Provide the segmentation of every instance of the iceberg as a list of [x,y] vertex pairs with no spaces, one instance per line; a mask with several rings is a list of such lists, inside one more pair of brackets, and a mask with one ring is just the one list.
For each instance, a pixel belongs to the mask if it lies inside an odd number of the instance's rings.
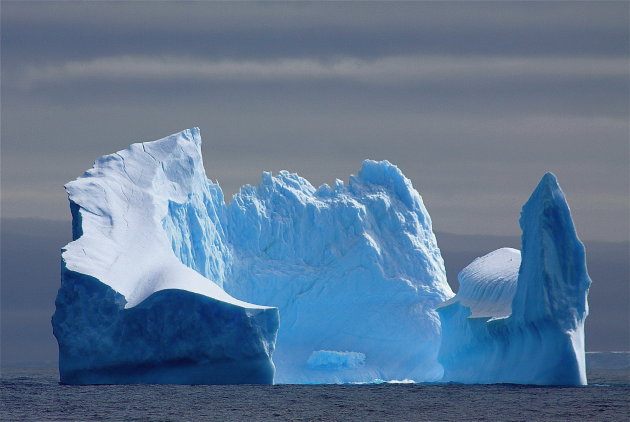
[[459,273],[460,288],[457,295],[439,306],[438,311],[442,326],[442,338],[438,360],[444,367],[444,381],[466,383],[508,383],[550,385],[585,385],[584,321],[588,314],[587,296],[591,281],[587,272],[584,246],[577,236],[568,205],[555,176],[548,172],[542,179],[522,210],[520,221],[522,232],[522,252],[508,248],[500,249],[476,260]]
[[[431,225],[431,220],[419,194],[398,168],[390,163],[365,160],[357,176],[351,176],[347,185],[338,180],[332,188],[325,184],[316,190],[306,179],[284,171],[275,176],[265,173],[258,187],[246,186],[233,199],[227,209],[227,231],[233,254],[230,276],[223,285],[227,292],[242,300],[278,307],[281,319],[274,358],[277,383],[322,383],[365,382],[377,379],[413,379],[419,381],[439,380],[443,371],[437,360],[440,338],[440,326],[435,306],[453,295],[447,282],[443,262]],[[351,367],[339,366],[337,372],[308,364],[312,354],[320,350],[356,352],[365,356],[364,365]]]
[[588,313],[587,294],[591,282],[586,269],[584,248],[577,236],[566,200],[552,173],[544,176],[521,213],[522,251],[504,247],[475,260],[459,273],[460,291],[454,296],[447,282],[444,264],[423,199],[400,170],[388,161],[365,160],[356,176],[317,188],[293,172],[264,173],[258,186],[245,185],[226,205],[221,188],[205,176],[199,131],[196,127],[153,142],[137,143],[122,151],[99,158],[83,176],[66,185],[72,217],[73,240],[62,249],[61,283],[51,324],[59,345],[59,370],[62,384],[134,383],[227,384],[254,383],[367,383],[397,380],[424,382],[500,383],[585,385],[584,321]]
[[[194,128],[155,142],[133,144],[125,150],[101,157],[82,177],[66,185],[72,216],[73,241],[62,250],[61,284],[52,321],[54,334],[59,343],[59,369],[61,382],[71,384],[126,383],[174,383],[195,384],[272,383],[274,374],[273,353],[279,320],[278,310],[273,307],[255,305],[235,299],[220,287],[222,272],[231,251],[220,241],[225,234],[219,225],[206,224],[206,239],[212,239],[213,244],[195,245],[189,253],[191,260],[197,259],[199,247],[211,251],[205,264],[214,277],[209,280],[186,265],[173,252],[171,237],[162,225],[176,204],[192,204],[189,211],[209,220],[224,218],[220,188],[206,180],[201,157],[199,132]],[[203,229],[193,224],[194,215],[189,215],[190,224],[180,229],[195,233]]]
[[102,157],[82,177],[66,185],[73,219],[73,241],[63,249],[61,284],[52,321],[59,348],[60,379],[64,383],[188,383],[202,384],[273,383],[309,383],[368,382],[378,379],[440,380],[444,372],[437,359],[440,342],[440,322],[435,307],[454,295],[446,280],[444,265],[423,200],[398,168],[387,162],[366,161],[347,185],[338,180],[333,187],[326,185],[316,188],[300,176],[283,171],[276,175],[265,173],[259,186],[244,186],[226,206],[220,186],[207,179],[202,162],[200,133],[196,127],[154,142],[137,143],[120,152]]

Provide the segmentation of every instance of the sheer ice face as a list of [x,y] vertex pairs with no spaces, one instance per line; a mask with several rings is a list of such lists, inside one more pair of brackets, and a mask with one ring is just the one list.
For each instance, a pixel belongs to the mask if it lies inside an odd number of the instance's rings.
[[134,144],[126,150],[100,158],[84,176],[66,185],[73,215],[73,241],[64,248],[62,256],[62,280],[52,324],[59,343],[61,381],[69,383],[126,383],[131,382],[218,383],[271,382],[276,364],[276,382],[350,382],[392,379],[438,380],[443,370],[436,360],[441,332],[435,306],[452,296],[428,215],[420,197],[398,168],[386,162],[366,161],[347,187],[339,180],[333,188],[324,185],[317,189],[295,174],[283,172],[276,176],[266,172],[259,187],[245,186],[227,207],[219,186],[207,180],[201,159],[199,130],[193,129],[153,142]]
[[584,247],[577,236],[566,199],[554,176],[548,172],[543,178],[523,208],[520,220],[522,232],[522,262],[520,252],[508,248],[500,249],[474,261],[459,274],[460,289],[457,295],[440,306],[438,310],[442,324],[442,342],[438,359],[444,367],[444,381],[471,383],[510,383],[552,385],[586,385],[584,342],[584,321],[588,313],[587,296],[591,281],[587,273]]
[[[274,373],[272,357],[278,325],[277,308],[254,305],[233,298],[220,287],[225,264],[230,258],[229,250],[222,240],[225,235],[219,225],[203,235],[213,243],[194,246],[211,252],[203,264],[212,278],[206,278],[182,263],[171,247],[171,238],[162,223],[177,204],[194,204],[191,212],[220,219],[223,214],[221,189],[206,180],[201,158],[199,131],[192,129],[154,142],[133,144],[125,150],[102,157],[80,178],[66,185],[73,218],[73,241],[62,250],[62,278],[52,322],[59,345],[60,380],[65,383],[272,383]],[[200,229],[192,224],[180,227],[181,231],[196,232]],[[189,254],[191,260],[198,259],[194,249]]]
[[[333,188],[325,185],[316,190],[306,179],[284,171],[275,176],[265,172],[259,187],[245,186],[234,198],[228,208],[228,236],[234,255],[231,276],[224,284],[226,291],[239,299],[279,307],[281,321],[274,359],[277,370],[276,381],[282,383],[319,383],[371,381],[375,379],[413,379],[417,381],[437,380],[442,376],[442,370],[436,359],[440,336],[439,320],[435,311],[437,304],[453,295],[446,281],[444,266],[431,226],[431,221],[420,196],[397,167],[389,163],[366,160],[357,176],[351,176],[347,186],[338,180]],[[335,370],[309,365],[312,353],[321,350],[357,353],[366,356],[363,366],[340,367]]]

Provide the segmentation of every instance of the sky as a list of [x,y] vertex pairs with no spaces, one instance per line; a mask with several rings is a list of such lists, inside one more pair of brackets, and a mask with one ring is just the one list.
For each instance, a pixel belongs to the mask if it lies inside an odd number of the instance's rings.
[[[22,218],[69,223],[70,215],[63,184],[81,175],[97,157],[125,148],[131,143],[158,139],[186,128],[201,127],[206,175],[221,184],[228,200],[243,184],[258,184],[262,171],[294,170],[318,186],[356,173],[364,159],[387,159],[400,167],[423,197],[437,232],[458,235],[459,243],[490,236],[520,236],[518,219],[521,207],[545,172],[555,172],[570,204],[579,235],[587,242],[606,243],[611,251],[626,250],[630,231],[629,176],[629,5],[625,2],[365,2],[252,3],[158,2],[1,2],[1,204],[4,278],[26,263],[6,244],[16,238],[6,232]],[[602,277],[616,277],[605,291],[613,298],[628,282],[627,266]],[[12,280],[14,288],[27,292],[43,280]],[[32,232],[31,242],[54,245],[63,238],[56,231],[45,243]],[[48,258],[57,263],[60,243]],[[59,283],[57,273],[51,274],[49,283]]]
[[220,182],[228,199],[243,183],[258,184],[262,170],[295,170],[316,185],[348,179],[366,158],[387,159],[398,165],[420,191],[439,231],[468,234],[518,235],[517,217],[522,205],[546,170],[555,173],[568,196],[580,235],[586,239],[627,241],[629,225],[628,181],[628,4],[575,2],[533,3],[212,3],[2,2],[2,216],[70,219],[62,185],[82,174],[97,157],[125,148],[132,142],[154,140],[193,126],[201,127],[207,176]]

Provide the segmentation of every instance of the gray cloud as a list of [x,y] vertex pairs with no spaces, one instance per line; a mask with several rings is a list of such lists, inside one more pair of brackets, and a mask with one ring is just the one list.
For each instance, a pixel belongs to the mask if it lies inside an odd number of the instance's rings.
[[363,4],[359,7],[345,3],[296,2],[285,4],[270,2],[240,2],[236,4],[191,2],[170,2],[154,5],[129,2],[86,2],[70,5],[62,1],[52,1],[37,5],[25,5],[18,2],[7,2],[7,21],[15,24],[60,25],[64,26],[82,24],[118,30],[125,28],[149,27],[166,31],[174,29],[201,32],[205,29],[214,28],[224,31],[230,28],[250,28],[309,29],[313,27],[346,27],[354,31],[366,28],[373,29],[397,27],[418,27],[441,28],[447,22],[453,31],[459,28],[494,28],[504,30],[539,30],[553,26],[559,29],[612,30],[625,29],[624,4],[611,2],[602,5],[585,2],[569,5],[558,2],[523,3],[506,6],[490,2],[479,3],[457,2],[447,2],[427,5],[422,3],[404,2],[393,5],[386,2],[372,2]]
[[486,2],[437,2],[364,3],[357,5],[339,2],[319,3],[182,3],[87,2],[79,3],[56,2],[32,3],[4,2],[2,18],[3,34],[3,55],[11,56],[13,62],[30,61],[34,52],[39,62],[58,61],[61,56],[73,58],[89,58],[139,53],[225,57],[325,57],[348,55],[366,57],[386,55],[431,54],[444,55],[558,55],[624,56],[627,51],[627,7],[622,3],[532,2],[505,4]]
[[505,57],[455,57],[421,56],[385,57],[369,60],[345,57],[327,61],[291,58],[260,61],[215,60],[166,57],[123,56],[98,58],[85,61],[69,61],[58,65],[32,66],[21,72],[21,84],[28,88],[47,83],[71,82],[88,79],[98,82],[107,81],[114,84],[121,79],[161,81],[167,79],[176,83],[182,80],[237,81],[284,81],[291,80],[332,79],[353,81],[365,84],[404,84],[421,81],[428,84],[438,81],[464,80],[470,83],[477,83],[491,80],[523,78],[562,77],[566,79],[583,78],[626,78],[628,60],[621,58],[597,58],[567,57],[563,58],[543,57],[529,58]]

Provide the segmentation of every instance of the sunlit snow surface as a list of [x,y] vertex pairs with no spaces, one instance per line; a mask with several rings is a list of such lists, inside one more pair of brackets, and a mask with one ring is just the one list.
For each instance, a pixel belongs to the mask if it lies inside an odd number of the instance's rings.
[[522,258],[518,251],[507,248],[498,250],[476,260],[459,274],[460,289],[457,295],[439,307],[439,312],[442,323],[442,342],[439,358],[445,369],[444,381],[471,383],[507,383],[561,385],[586,385],[584,354],[584,321],[588,313],[587,294],[591,282],[586,269],[584,246],[577,237],[567,202],[554,176],[547,173],[523,208],[520,220],[523,247]]
[[[153,142],[133,144],[128,149],[100,158],[84,176],[66,185],[73,215],[73,240],[62,253],[62,281],[53,318],[54,333],[59,342],[61,382],[71,383],[117,383],[142,382],[193,383],[271,383],[276,365],[276,383],[361,382],[402,379],[432,381],[440,379],[443,371],[437,360],[441,329],[435,306],[452,296],[428,215],[421,198],[398,168],[387,162],[366,161],[346,187],[340,180],[332,187],[324,185],[317,189],[295,174],[283,172],[275,176],[265,173],[259,187],[245,186],[226,207],[220,187],[206,178],[200,152],[201,142],[197,128]],[[337,365],[317,365],[330,357],[321,351],[340,351],[331,361]]]
[[[155,142],[134,144],[125,150],[99,158],[82,177],[66,185],[73,216],[73,241],[64,248],[62,255],[62,279],[52,323],[59,345],[60,380],[65,383],[271,383],[274,375],[272,357],[278,325],[278,309],[245,303],[230,296],[218,285],[183,264],[173,252],[170,238],[162,227],[171,203],[186,203],[194,195],[212,196],[217,193],[206,181],[201,157],[199,130],[189,130]],[[230,252],[220,244],[215,253],[216,265],[221,265],[222,255]],[[208,202],[199,212],[211,213],[213,202]]]

